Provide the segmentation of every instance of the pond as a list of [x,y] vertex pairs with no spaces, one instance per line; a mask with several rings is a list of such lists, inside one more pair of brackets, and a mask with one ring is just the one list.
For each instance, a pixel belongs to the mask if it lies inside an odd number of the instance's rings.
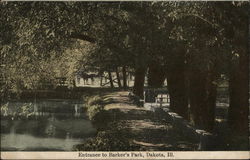
[[95,136],[96,130],[93,126],[88,118],[85,114],[83,110],[83,104],[79,101],[75,100],[71,100],[57,99],[56,100],[46,99],[47,100],[25,101],[12,101],[8,102],[1,106],[1,151],[72,151],[75,145],[79,144],[84,142],[87,138]]

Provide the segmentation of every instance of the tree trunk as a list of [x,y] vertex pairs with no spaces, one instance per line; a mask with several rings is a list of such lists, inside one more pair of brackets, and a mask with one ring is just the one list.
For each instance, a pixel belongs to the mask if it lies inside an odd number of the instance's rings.
[[237,53],[239,54],[232,63],[231,65],[231,69],[229,79],[229,91],[230,103],[228,116],[228,120],[229,124],[233,130],[234,134],[240,135],[241,136],[245,136],[247,142],[248,132],[248,126],[249,104],[249,62],[248,41],[248,25],[246,24],[244,31],[243,29],[240,35],[240,33],[236,35],[235,40],[238,42],[234,43],[237,47]]
[[177,113],[181,116],[186,119],[188,119],[188,99],[187,92],[185,66],[186,68],[185,59],[185,55],[186,51],[183,45],[178,43],[176,47],[175,45],[171,52],[173,53],[168,55],[172,55],[168,58],[172,60],[167,62],[166,71],[167,83],[170,99],[170,109]]
[[73,88],[76,88],[76,80],[74,79],[72,80]]
[[181,116],[186,119],[188,119],[188,98],[186,94],[186,90],[185,79],[184,70],[182,69],[180,70],[172,71],[167,73],[167,78],[168,88],[170,99],[170,106],[171,110],[177,113]]
[[117,67],[116,69],[116,73],[118,86],[120,89],[122,87],[120,77],[120,75]]
[[111,72],[109,70],[108,73],[110,83],[110,87],[113,88],[114,88],[114,86]]
[[127,77],[126,72],[127,74],[126,69],[126,67],[124,66],[122,67],[123,81],[123,88],[126,89],[127,87]]
[[164,83],[164,81],[166,77],[165,73],[164,72],[165,67],[164,69],[164,67],[159,65],[155,62],[153,62],[149,65],[148,74],[148,85],[149,87],[158,88],[162,87]]
[[190,93],[189,95],[190,99],[190,105],[191,119],[195,125],[201,129],[207,130],[208,131],[212,131],[214,126],[215,116],[216,97],[217,93],[217,84],[213,83],[216,78],[216,73],[213,71],[206,71],[192,70],[190,74],[189,73],[190,83],[190,87],[189,85]]
[[[248,82],[247,78],[248,73],[246,72],[247,64],[246,60],[248,60],[247,57],[244,61],[242,58],[244,56],[240,57],[240,58],[242,62],[240,62],[239,66],[234,66],[230,76],[229,84],[230,108],[229,106],[228,120],[230,125],[233,130],[237,132],[237,134],[244,134],[248,133],[248,113],[249,115],[248,107],[249,105],[248,100],[249,96],[248,89]],[[246,66],[245,70],[243,66],[244,65]]]
[[103,76],[101,74],[100,79],[100,86],[102,87]]
[[146,69],[142,67],[138,68],[135,71],[135,77],[134,84],[133,93],[141,98],[143,98],[143,91],[144,87],[145,75]]

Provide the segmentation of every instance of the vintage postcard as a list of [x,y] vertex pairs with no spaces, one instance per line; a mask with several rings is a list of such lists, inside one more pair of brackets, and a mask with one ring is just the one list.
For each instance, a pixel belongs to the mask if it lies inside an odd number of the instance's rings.
[[23,1],[1,0],[0,5],[0,52],[1,144],[1,159],[111,159],[116,160],[137,159],[250,159],[249,146],[249,72],[249,27],[249,1],[136,1],[132,0],[128,1],[70,1]]

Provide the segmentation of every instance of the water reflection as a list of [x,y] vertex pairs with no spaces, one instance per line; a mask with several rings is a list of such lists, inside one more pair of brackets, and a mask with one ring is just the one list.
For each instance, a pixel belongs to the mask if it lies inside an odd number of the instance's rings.
[[[54,151],[61,150],[69,151],[72,150],[74,145],[81,143],[87,138],[95,135],[96,131],[89,120],[87,118],[82,109],[82,104],[69,101],[47,101],[37,101],[37,103],[23,102],[9,102],[8,105],[9,110],[1,114],[1,150],[10,150],[43,151],[50,150]],[[21,106],[28,106],[29,111],[28,116],[20,115],[17,114],[18,105]]]
[[75,117],[79,117],[80,115],[80,110],[79,112],[80,109],[78,105],[76,104],[74,105],[75,111],[74,117],[75,115]]
[[[68,151],[72,150],[72,146],[73,146],[82,142],[84,141],[80,139],[69,139],[51,138],[45,138],[35,137],[30,135],[24,134],[4,134],[2,135],[1,136],[1,146],[3,146],[3,149],[6,150],[10,150],[31,151],[50,151],[48,150],[58,151],[62,150],[63,151]],[[14,143],[15,145],[12,144]]]

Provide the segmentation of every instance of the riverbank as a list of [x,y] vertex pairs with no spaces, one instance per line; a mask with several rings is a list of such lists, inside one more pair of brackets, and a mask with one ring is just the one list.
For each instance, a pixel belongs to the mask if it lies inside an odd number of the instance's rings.
[[[84,144],[77,145],[75,148],[76,150],[87,151],[135,151],[133,150],[150,151],[181,150],[189,151],[197,150],[198,146],[198,142],[196,142],[187,138],[181,133],[177,132],[169,120],[165,117],[164,113],[160,112],[160,113],[151,111],[139,106],[135,105],[129,97],[129,92],[125,91],[117,91],[112,93],[102,94],[101,99],[105,101],[98,101],[101,108],[99,114],[96,114],[92,120],[97,128],[98,132],[96,137],[88,139]],[[97,104],[94,104],[95,108]]]
[[107,94],[107,93],[119,90],[118,88],[103,88],[83,87],[78,87],[70,89],[66,87],[61,87],[61,88],[42,90],[23,90],[18,93],[12,92],[10,90],[10,93],[4,97],[1,97],[1,99],[5,101],[10,100],[17,100],[36,99],[82,99],[83,96],[100,95]]

